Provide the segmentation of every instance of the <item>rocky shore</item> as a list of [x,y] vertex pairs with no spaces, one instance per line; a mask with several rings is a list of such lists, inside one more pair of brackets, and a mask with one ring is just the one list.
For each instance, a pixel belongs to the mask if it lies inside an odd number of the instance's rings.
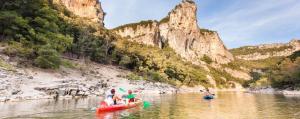
[[8,70],[3,67],[0,67],[0,102],[11,101],[34,100],[42,99],[69,98],[76,98],[92,96],[102,96],[109,90],[113,88],[117,89],[122,88],[126,90],[138,90],[142,94],[150,94],[154,95],[165,94],[179,93],[198,92],[205,88],[201,86],[192,88],[184,87],[178,88],[168,84],[158,82],[154,82],[143,80],[129,80],[125,78],[131,72],[127,70],[121,69],[115,66],[107,65],[103,65],[95,63],[91,63],[89,64],[80,64],[75,68],[65,68],[63,67],[57,70],[45,70],[37,68],[22,68],[9,64],[12,68]]
[[250,89],[248,89],[245,91],[249,93],[253,93],[268,94],[277,94],[288,95],[293,96],[291,95],[300,96],[300,90],[283,90],[275,89],[270,87],[266,87],[264,88],[258,88],[252,89],[254,88]]

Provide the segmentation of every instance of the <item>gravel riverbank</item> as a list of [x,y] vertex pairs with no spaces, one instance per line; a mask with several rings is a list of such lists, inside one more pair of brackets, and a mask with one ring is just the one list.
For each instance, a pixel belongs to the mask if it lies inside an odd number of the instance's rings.
[[117,67],[109,65],[103,65],[95,63],[91,63],[89,64],[85,64],[84,67],[76,68],[61,68],[58,70],[45,70],[37,68],[20,68],[14,67],[13,70],[8,70],[0,67],[0,102],[7,101],[13,101],[32,100],[43,99],[64,98],[68,98],[92,96],[101,96],[105,94],[105,92],[113,88],[119,88],[135,90],[139,90],[143,94],[150,94],[154,95],[165,94],[179,93],[198,92],[204,89],[202,86],[192,88],[186,87],[177,88],[171,85],[163,83],[158,82],[154,82],[142,80],[129,80],[125,78],[131,71],[121,69]]
[[283,90],[275,89],[270,87],[266,87],[264,88],[259,88],[251,89],[247,89],[246,92],[253,93],[269,94],[280,94],[292,96],[294,95],[296,96],[300,96],[300,91],[298,90]]

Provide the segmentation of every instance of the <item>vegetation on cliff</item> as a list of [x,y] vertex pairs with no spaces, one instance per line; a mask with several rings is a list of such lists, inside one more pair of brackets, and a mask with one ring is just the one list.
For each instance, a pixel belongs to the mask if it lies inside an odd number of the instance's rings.
[[209,34],[215,33],[217,32],[212,30],[201,28],[199,32],[202,34],[208,33]]
[[[284,58],[278,58],[277,61],[273,60],[271,65],[263,67],[255,67],[256,69],[260,68],[261,72],[251,72],[253,79],[254,80],[249,81],[246,86],[249,86],[253,88],[257,88],[261,87],[272,86],[273,88],[282,89],[291,89],[295,90],[295,89],[299,90],[300,88],[300,55],[299,50],[292,55],[288,57]],[[275,58],[269,58],[272,59],[277,59]]]
[[125,28],[132,28],[135,32],[137,28],[139,26],[147,27],[148,25],[151,29],[153,23],[158,22],[154,20],[155,21],[151,20],[146,20],[148,21],[143,21],[136,23],[127,24],[119,26],[111,30],[123,30]]
[[71,46],[73,40],[70,33],[69,35],[66,31],[68,28],[69,24],[63,20],[59,15],[60,13],[54,9],[54,5],[47,0],[12,0],[8,1],[4,1],[1,5],[0,10],[0,23],[1,27],[0,32],[1,41],[7,42],[9,45],[11,47],[5,50],[7,54],[12,56],[15,55],[22,57],[29,60],[33,60],[36,65],[47,68],[57,68],[60,64],[60,57],[56,54],[64,52],[67,48]]
[[279,64],[275,66],[270,69],[267,74],[271,82],[271,85],[276,88],[283,89],[300,89],[300,51],[296,52],[291,56],[278,63]]
[[237,59],[234,61],[227,64],[223,64],[223,66],[228,67],[232,69],[241,70],[241,67],[244,67],[250,69],[266,69],[275,65],[283,59],[285,58],[283,57],[274,57],[265,59],[257,60],[245,60]]
[[182,83],[187,85],[194,86],[192,85],[202,84],[206,86],[210,86],[206,78],[206,72],[201,67],[193,65],[190,63],[182,61],[181,57],[176,54],[171,48],[167,47],[163,49],[156,47],[149,46],[133,42],[130,42],[126,40],[119,40],[117,44],[117,50],[113,54],[114,62],[126,67],[135,71],[137,75],[144,77],[147,80],[153,80],[157,81],[168,82],[177,85]]
[[[112,47],[111,40],[115,40],[111,36],[102,32],[90,26],[79,23],[75,21],[71,21],[66,18],[72,17],[71,13],[64,8],[66,7],[55,4],[51,1],[47,0],[11,0],[9,1],[4,1],[0,7],[0,36],[1,42],[7,43],[8,47],[4,50],[7,55],[20,57],[25,62],[44,68],[57,68],[62,64],[61,57],[63,53],[75,55],[79,58],[85,56],[91,58],[91,60],[99,62],[106,62],[107,60],[108,50]],[[75,18],[71,18],[72,20],[76,20]]]
[[260,48],[253,46],[246,46],[238,48],[232,49],[230,51],[232,54],[236,56],[241,55],[247,55],[255,53],[265,54],[270,53],[281,51],[283,51],[283,50],[292,48],[292,46],[285,45],[283,46],[278,47],[266,48]]
[[199,60],[201,60],[207,63],[207,64],[211,64],[213,61],[209,56],[205,55]]
[[169,22],[170,18],[171,17],[167,16],[163,18],[159,21],[160,24]]
[[[113,54],[113,60],[115,64],[118,64],[134,71],[136,75],[130,75],[129,78],[134,80],[141,79],[158,81],[170,83],[174,85],[186,85],[190,86],[201,85],[207,87],[212,87],[212,84],[207,77],[209,74],[216,82],[217,87],[222,88],[227,88],[231,87],[228,81],[232,81],[242,83],[244,82],[240,79],[235,78],[226,72],[219,69],[216,69],[209,66],[209,72],[202,67],[197,65],[192,64],[191,62],[183,61],[181,57],[171,48],[167,46],[162,49],[158,47],[141,44],[135,42],[131,42],[126,40],[118,40],[116,47],[116,49]],[[201,59],[209,63],[213,62],[207,55]]]

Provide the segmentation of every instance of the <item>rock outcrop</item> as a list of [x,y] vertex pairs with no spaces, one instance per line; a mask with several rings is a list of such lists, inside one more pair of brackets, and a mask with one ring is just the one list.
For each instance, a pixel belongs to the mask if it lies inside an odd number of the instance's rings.
[[[248,60],[260,60],[269,58],[274,57],[284,57],[292,55],[295,52],[300,50],[300,40],[299,40],[293,39],[295,40],[291,40],[289,43],[283,44],[265,44],[257,46],[249,46],[236,49],[231,50],[234,51],[241,50],[238,52],[244,51],[248,51],[241,54],[236,54],[235,57],[239,59]],[[245,54],[246,53],[248,54]]]
[[239,70],[235,70],[228,68],[223,69],[226,70],[224,71],[230,74],[230,75],[236,78],[246,80],[250,80],[253,78],[247,73]]
[[115,32],[119,35],[130,40],[152,46],[157,46],[161,47],[162,45],[162,43],[160,39],[159,23],[157,21],[153,21],[149,20],[150,21],[142,21],[139,23],[129,24],[121,26],[117,28],[116,28]]
[[95,22],[97,22],[104,26],[104,22],[103,24],[105,14],[102,9],[101,4],[98,0],[55,0],[59,2],[60,2],[70,11],[76,15],[80,17],[86,18]]
[[160,21],[143,21],[139,23],[129,24],[118,27],[112,30],[117,34],[124,38],[141,43],[162,48],[167,45],[174,49],[176,53],[177,53],[188,61],[197,62],[205,55],[209,57],[213,60],[219,63],[227,63],[233,60],[233,56],[226,48],[220,38],[217,32],[204,29],[200,29],[197,22],[197,17],[196,15],[197,11],[197,7],[194,1],[190,0],[183,0],[180,4],[175,7],[169,14],[169,15]]

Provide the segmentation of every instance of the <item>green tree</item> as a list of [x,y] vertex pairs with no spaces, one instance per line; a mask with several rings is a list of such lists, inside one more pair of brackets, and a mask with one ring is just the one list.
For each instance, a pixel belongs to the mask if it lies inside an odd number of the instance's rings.
[[38,55],[40,55],[34,60],[36,61],[34,61],[37,66],[43,68],[50,68],[55,69],[59,68],[60,64],[61,64],[61,60],[57,51],[48,46],[46,46],[42,48],[38,51]]

